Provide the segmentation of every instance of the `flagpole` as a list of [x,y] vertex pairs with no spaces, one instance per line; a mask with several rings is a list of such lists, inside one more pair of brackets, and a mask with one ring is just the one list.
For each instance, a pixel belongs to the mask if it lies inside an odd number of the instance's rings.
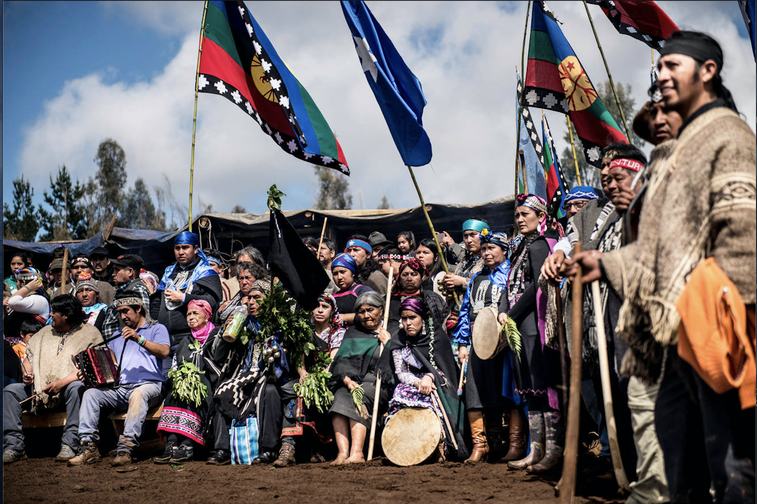
[[611,88],[618,108],[629,143],[631,142],[631,136],[627,126],[625,116],[618,97],[608,65],[600,42],[591,17],[586,1],[582,1],[592,28],[592,30],[605,66]]
[[192,211],[193,189],[194,162],[195,154],[196,122],[199,85],[199,72],[204,34],[205,22],[208,4],[207,0],[205,0],[204,5],[201,29],[198,52],[195,85],[194,112],[193,121],[193,127],[191,151],[190,181],[189,184],[189,206],[188,229],[191,233],[192,230]]
[[[443,253],[442,248],[439,242],[432,222],[426,208],[425,203],[418,184],[411,166],[407,166],[409,171],[417,192],[423,212],[431,231],[433,239],[436,244],[442,264],[445,273],[450,274],[448,266]],[[453,290],[454,299],[458,309],[459,310],[461,306],[457,293]]]
[[522,149],[518,151],[519,156],[521,173],[523,178],[524,184],[524,190],[526,194],[529,194],[527,176],[527,169],[525,164],[524,153]]
[[574,165],[576,173],[578,185],[582,185],[581,181],[580,174],[575,147],[574,140],[572,132],[572,128],[570,119],[569,114],[566,114],[566,118],[567,126],[570,138],[570,140],[574,162]]
[[[517,121],[517,125],[515,157],[515,164],[516,168],[515,173],[515,179],[514,194],[517,195],[519,191],[518,176],[519,168],[518,170],[519,162],[518,156],[520,135],[521,127],[521,102],[522,98],[521,94],[518,94]],[[530,13],[530,7],[531,1],[529,0],[527,3],[526,15],[527,13],[524,29],[521,58],[521,69],[525,71],[525,64],[524,60],[526,40],[528,29],[528,24]],[[516,77],[518,74],[518,68],[516,64]]]

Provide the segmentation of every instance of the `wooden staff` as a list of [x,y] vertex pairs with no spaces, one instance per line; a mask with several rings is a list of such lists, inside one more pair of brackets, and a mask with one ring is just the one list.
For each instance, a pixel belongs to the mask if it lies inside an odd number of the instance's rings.
[[195,154],[196,123],[199,83],[199,74],[201,59],[202,47],[204,39],[204,35],[206,16],[208,5],[208,1],[204,1],[204,5],[199,44],[197,62],[195,85],[194,112],[193,121],[193,128],[191,150],[190,178],[189,185],[189,203],[188,230],[192,232],[192,211],[193,189],[194,162]]
[[445,411],[442,405],[438,392],[435,389],[432,393],[432,397],[435,401],[435,402],[443,417],[447,428],[450,434],[453,445],[456,450],[459,450],[459,448],[455,438],[455,432],[451,429],[451,424]]
[[598,280],[591,283],[595,323],[597,335],[599,362],[602,392],[605,414],[605,421],[607,429],[611,455],[615,476],[619,487],[630,494],[630,486],[626,477],[619,449],[612,397],[609,368],[607,346],[603,312],[601,304],[601,295]]
[[66,282],[68,271],[68,262],[69,252],[68,248],[64,248],[63,264],[62,268],[61,279],[61,294],[66,295]]
[[[527,177],[527,168],[525,163],[524,152],[523,150],[519,150],[519,154],[521,169],[524,185],[525,194],[529,194],[529,191]],[[517,203],[516,206],[517,209]]]
[[323,240],[324,236],[328,217],[325,217],[324,220],[318,246],[317,254],[316,254],[320,261],[320,250]]
[[457,396],[461,398],[463,391],[463,387],[466,371],[467,373],[467,358],[463,363],[462,368],[461,366],[459,384],[457,391]]
[[44,392],[40,392],[24,400],[19,402],[19,404],[24,404],[24,403],[42,395],[43,393]]
[[[375,440],[375,434],[377,421],[379,401],[381,382],[381,377],[377,372],[377,377],[375,385],[375,390],[370,434],[367,461],[372,459]],[[382,328],[386,329],[388,321],[389,311],[389,307],[391,299],[391,290],[393,271],[393,266],[390,266],[390,269],[387,281],[387,290]],[[379,342],[379,361],[380,359],[385,345]]]
[[562,384],[563,409],[568,403],[568,378],[566,356],[566,343],[563,319],[563,309],[561,296],[560,285],[556,284],[554,287],[556,299],[556,313],[558,324],[558,338],[560,353],[560,357]]
[[581,180],[580,173],[575,146],[569,114],[566,114],[566,120],[572,151],[577,180],[577,185],[582,185]]
[[[582,363],[581,353],[582,339],[582,304],[583,294],[581,265],[577,263],[578,271],[572,282],[572,325],[570,390],[568,409],[568,414],[562,476],[556,487],[559,497],[559,504],[570,504],[574,502],[575,494],[579,437],[580,407],[580,395]],[[573,257],[581,252],[581,242],[574,244]]]

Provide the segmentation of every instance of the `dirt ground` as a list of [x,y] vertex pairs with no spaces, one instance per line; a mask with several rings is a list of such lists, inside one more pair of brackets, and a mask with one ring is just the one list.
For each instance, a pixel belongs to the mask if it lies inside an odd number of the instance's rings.
[[[533,477],[524,472],[508,470],[505,464],[481,464],[473,466],[447,462],[403,468],[392,465],[382,457],[365,464],[333,467],[326,463],[307,463],[285,468],[273,468],[269,466],[210,466],[201,461],[194,461],[181,466],[155,465],[145,453],[135,464],[117,469],[111,466],[107,457],[101,462],[83,467],[70,467],[49,457],[33,457],[4,467],[4,502],[11,504],[29,503],[82,504],[125,503],[184,503],[269,502],[335,504],[358,502],[375,503],[467,503],[471,502],[544,503],[557,502],[553,488],[559,475],[549,478]],[[623,503],[614,494],[613,485],[578,489],[576,503]]]

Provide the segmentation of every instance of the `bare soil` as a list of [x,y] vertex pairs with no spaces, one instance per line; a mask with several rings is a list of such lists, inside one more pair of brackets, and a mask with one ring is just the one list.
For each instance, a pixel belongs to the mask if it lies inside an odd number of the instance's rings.
[[[201,504],[235,502],[305,502],[317,504],[337,504],[357,502],[376,503],[469,503],[473,502],[540,503],[557,503],[553,487],[560,474],[551,478],[535,477],[521,471],[508,470],[505,464],[479,464],[475,466],[447,462],[403,468],[391,465],[386,459],[380,458],[365,464],[332,467],[327,463],[307,463],[285,468],[256,465],[248,466],[212,466],[198,460],[178,466],[155,464],[145,454],[132,465],[113,469],[108,457],[97,463],[83,467],[71,467],[50,457],[32,458],[4,466],[4,502],[9,504],[32,503],[70,504],[136,503]],[[613,484],[578,489],[576,503],[623,503],[617,498]]]

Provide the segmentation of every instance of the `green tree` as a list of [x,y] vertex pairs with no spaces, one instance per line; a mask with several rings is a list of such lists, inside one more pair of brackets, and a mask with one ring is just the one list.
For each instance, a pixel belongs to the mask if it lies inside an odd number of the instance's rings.
[[[641,148],[645,142],[630,129],[632,120],[636,112],[635,101],[632,97],[632,88],[630,84],[625,85],[619,82],[616,88],[619,100],[621,104],[631,136],[631,140],[634,145]],[[581,185],[586,185],[600,188],[599,170],[586,162],[583,152],[583,148],[572,122],[571,126],[581,178]],[[571,147],[569,134],[567,130],[562,138],[567,146],[563,150],[560,156],[560,162],[568,187],[578,186],[574,160]],[[625,129],[609,81],[605,81],[597,87],[598,95],[619,127],[621,132],[625,135]]]
[[232,208],[231,213],[247,213],[246,209],[242,206],[238,204]]
[[23,175],[20,178],[13,181],[13,204],[12,208],[8,203],[3,203],[3,235],[4,239],[18,240],[23,241],[34,241],[40,227],[38,215],[32,202],[34,191],[29,182],[24,180]]
[[329,210],[333,209],[338,210],[347,209],[351,209],[352,205],[352,195],[349,194],[349,182],[346,176],[329,168],[315,166],[315,171],[319,184],[320,189],[315,204],[315,209],[320,210]]
[[65,165],[59,168],[55,181],[50,174],[50,193],[44,191],[44,203],[49,207],[49,211],[40,206],[38,211],[40,226],[45,232],[40,236],[41,241],[84,239],[87,234],[86,214],[81,205],[81,200],[85,193],[85,187],[77,180],[75,184],[72,182],[70,174]]
[[149,189],[142,178],[138,178],[135,182],[133,187],[123,200],[123,204],[117,224],[121,227],[126,227],[136,229],[151,229],[161,231],[166,231],[165,212],[156,210],[155,206],[152,200]]
[[383,194],[381,202],[377,208],[380,209],[389,209],[391,208],[387,198],[385,194],[384,196]]
[[107,226],[113,215],[118,216],[122,207],[124,190],[127,181],[126,166],[126,156],[122,147],[113,138],[108,138],[100,143],[94,160],[98,164],[98,169],[94,177],[89,179],[85,186],[85,193],[90,213],[88,221],[88,236],[92,236]]

